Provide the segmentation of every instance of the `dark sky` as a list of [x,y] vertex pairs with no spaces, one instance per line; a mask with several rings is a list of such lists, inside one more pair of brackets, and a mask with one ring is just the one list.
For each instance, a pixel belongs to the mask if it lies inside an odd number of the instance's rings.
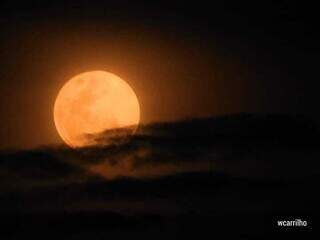
[[210,5],[200,1],[182,2],[168,1],[88,1],[78,1],[19,1],[2,1],[0,6],[0,87],[1,91],[0,110],[2,125],[0,133],[0,148],[13,147],[28,148],[60,141],[53,122],[52,111],[55,98],[59,90],[68,79],[81,72],[99,69],[113,72],[127,81],[134,89],[140,101],[143,122],[163,121],[244,112],[270,112],[310,114],[317,117],[319,97],[317,87],[318,75],[318,58],[319,46],[317,14],[315,6],[296,5],[290,1],[260,1],[254,4],[245,4],[241,1],[211,1]]

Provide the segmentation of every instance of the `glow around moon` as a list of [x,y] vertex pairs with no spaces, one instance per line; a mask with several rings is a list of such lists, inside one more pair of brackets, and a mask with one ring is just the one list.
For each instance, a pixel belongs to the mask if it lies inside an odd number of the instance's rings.
[[138,100],[136,95],[130,86],[123,80],[119,77],[111,73],[102,71],[93,71],[80,74],[74,77],[65,84],[60,91],[56,99],[54,107],[54,121],[58,132],[62,139],[71,147],[81,147],[93,144],[88,138],[88,135],[98,134],[106,130],[129,127],[134,131],[140,120],[140,109]]

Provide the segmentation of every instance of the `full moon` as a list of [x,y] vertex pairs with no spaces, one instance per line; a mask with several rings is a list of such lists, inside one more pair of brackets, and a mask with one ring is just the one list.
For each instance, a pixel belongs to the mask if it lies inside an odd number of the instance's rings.
[[72,147],[82,147],[94,144],[87,136],[101,133],[107,130],[130,127],[133,135],[140,120],[140,108],[137,96],[129,85],[119,77],[111,73],[103,71],[90,71],[78,75],[69,80],[62,88],[59,92],[54,105],[54,119],[55,125],[59,134],[66,144]]

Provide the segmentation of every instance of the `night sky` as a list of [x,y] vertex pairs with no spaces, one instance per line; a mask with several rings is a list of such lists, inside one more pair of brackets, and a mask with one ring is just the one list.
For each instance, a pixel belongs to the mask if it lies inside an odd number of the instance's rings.
[[316,14],[313,6],[296,5],[290,1],[278,1],[274,4],[269,1],[247,4],[241,2],[223,1],[208,3],[197,1],[186,2],[164,1],[82,1],[23,1],[2,1],[0,17],[0,76],[1,82],[0,111],[2,123],[0,135],[0,148],[28,148],[61,142],[54,126],[52,113],[54,101],[60,89],[66,81],[78,73],[98,69],[113,72],[127,81],[132,87],[139,98],[143,123],[223,115],[244,112],[281,113],[303,114],[318,117],[318,108],[319,96],[316,86],[318,73],[318,44]]
[[[320,116],[318,108],[319,96],[317,87],[319,63],[318,8],[303,2],[299,5],[289,1],[257,1],[249,4],[242,1],[212,1],[208,3],[200,1],[95,1],[91,0],[11,1],[0,2],[0,130],[0,239],[134,239],[202,239],[204,235],[219,239],[306,239],[320,229],[320,197],[316,194],[320,184]],[[84,138],[94,145],[70,147],[63,143],[56,130],[53,114],[55,100],[60,90],[68,80],[81,73],[100,69],[116,74],[128,83],[137,95],[141,111],[141,121],[135,133],[119,124],[120,128],[84,132]],[[82,128],[88,122],[98,127],[99,115],[91,115],[89,103],[100,100],[94,90],[101,86],[89,75],[90,88],[76,87],[75,93],[83,97],[73,98],[66,94],[61,106],[70,115],[62,114],[69,126]],[[130,108],[120,108],[118,103],[135,102],[128,95],[112,92],[117,98],[101,87],[110,104],[122,113],[130,113]],[[280,226],[279,222],[295,222],[302,220],[306,226]],[[73,118],[73,114],[79,112],[85,117]],[[92,111],[105,116],[104,111]],[[129,121],[130,115],[121,116]],[[87,111],[78,111],[79,106]]]

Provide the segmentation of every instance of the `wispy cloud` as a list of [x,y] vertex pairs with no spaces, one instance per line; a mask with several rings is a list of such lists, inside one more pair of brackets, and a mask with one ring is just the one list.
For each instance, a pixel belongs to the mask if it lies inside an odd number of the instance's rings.
[[[198,119],[169,123],[160,123],[141,126],[134,136],[129,137],[125,129],[107,131],[94,136],[86,136],[97,144],[86,148],[73,149],[63,146],[51,146],[30,151],[1,152],[0,157],[0,188],[50,185],[60,183],[86,181],[91,178],[98,177],[105,179],[113,179],[123,177],[149,178],[186,172],[201,171],[223,171],[230,174],[254,175],[261,176],[265,175],[274,176],[291,173],[296,174],[316,169],[319,152],[313,145],[318,144],[317,133],[312,125],[305,121],[295,117],[243,115],[212,119]],[[300,160],[303,156],[305,163],[302,165]]]

